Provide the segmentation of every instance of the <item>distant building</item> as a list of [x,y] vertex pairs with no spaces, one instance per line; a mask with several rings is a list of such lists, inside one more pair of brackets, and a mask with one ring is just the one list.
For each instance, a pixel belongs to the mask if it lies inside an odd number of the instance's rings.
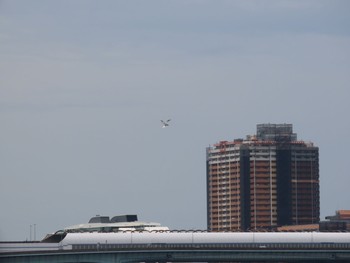
[[62,241],[68,233],[92,233],[96,232],[103,233],[131,232],[168,232],[170,228],[163,226],[159,223],[138,221],[137,215],[119,215],[112,218],[108,216],[103,216],[97,215],[91,218],[88,223],[79,224],[64,228],[63,230],[59,230],[54,233],[46,235],[46,237],[40,242],[51,243],[57,243]]
[[326,221],[321,221],[319,224],[319,230],[323,232],[338,231],[350,231],[350,210],[338,210],[334,216],[328,216],[326,217]]
[[236,139],[232,141],[222,141],[207,148],[207,217],[208,231],[240,231],[266,229],[275,229],[279,226],[292,225],[318,224],[320,215],[319,194],[319,149],[311,143],[297,140],[297,136],[293,131],[292,124],[258,124],[256,135],[249,136],[245,139]]
[[284,226],[278,227],[273,231],[280,232],[318,232],[319,230],[319,224],[308,224],[306,225],[298,225]]
[[123,215],[115,216],[110,219],[109,216],[102,216],[98,215],[91,218],[88,223],[80,224],[67,227],[62,231],[67,233],[82,232],[114,232],[137,231],[143,231],[147,232],[156,231],[169,231],[169,227],[161,226],[161,224],[153,222],[146,222],[138,221],[137,215]]

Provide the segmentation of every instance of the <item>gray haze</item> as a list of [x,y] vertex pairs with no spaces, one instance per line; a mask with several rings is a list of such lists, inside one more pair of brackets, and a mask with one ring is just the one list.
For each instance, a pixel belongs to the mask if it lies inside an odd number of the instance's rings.
[[[70,225],[87,222],[94,215],[138,214],[140,220],[159,222],[174,229],[206,229],[206,178],[205,147],[221,140],[231,140],[255,133],[257,123],[292,123],[299,139],[314,142],[320,149],[321,199],[321,219],[339,209],[350,209],[349,172],[350,52],[350,2],[333,0],[297,1],[160,0],[134,1],[62,0],[58,1],[38,0],[1,0],[0,8],[0,240],[29,240],[29,226],[36,223],[38,239],[49,233]],[[160,120],[172,118],[170,127],[162,130]]]

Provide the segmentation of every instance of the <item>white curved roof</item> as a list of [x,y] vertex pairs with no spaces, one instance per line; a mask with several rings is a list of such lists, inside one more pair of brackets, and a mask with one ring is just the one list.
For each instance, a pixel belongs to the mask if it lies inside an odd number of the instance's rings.
[[124,233],[118,232],[120,233],[68,233],[62,243],[69,244],[85,244],[108,243],[120,244],[153,243],[292,243],[325,242],[350,242],[350,233],[321,233],[317,232],[297,233],[275,233],[271,232],[267,233],[256,232],[240,233],[196,233],[192,232],[182,233],[166,233],[128,232]]
[[124,243],[131,243],[131,233],[68,233],[64,239],[63,238],[63,243],[66,244],[88,244],[107,243],[121,244]]

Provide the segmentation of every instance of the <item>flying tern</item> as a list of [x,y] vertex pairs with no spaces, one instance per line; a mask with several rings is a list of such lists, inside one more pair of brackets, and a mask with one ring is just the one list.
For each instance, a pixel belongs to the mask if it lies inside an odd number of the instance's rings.
[[163,124],[162,128],[165,128],[169,126],[169,123],[171,119],[169,119],[165,121],[161,120],[162,125]]

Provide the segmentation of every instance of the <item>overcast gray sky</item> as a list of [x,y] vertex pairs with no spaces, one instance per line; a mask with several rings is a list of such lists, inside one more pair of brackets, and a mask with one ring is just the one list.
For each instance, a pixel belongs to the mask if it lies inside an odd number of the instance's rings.
[[[257,123],[292,123],[299,139],[314,142],[320,149],[321,201],[321,219],[339,209],[350,209],[349,173],[350,125],[349,117],[350,107],[350,2],[333,0],[294,1],[162,0],[137,1],[91,0],[61,1],[35,0],[1,0],[0,8],[0,240],[24,240],[29,237],[29,225],[37,224],[37,239],[66,226],[86,222],[94,215],[138,214],[140,220],[159,222],[174,229],[206,229],[206,173],[205,148],[221,140],[231,140],[255,133]],[[172,118],[171,127],[162,130],[160,120]]]

